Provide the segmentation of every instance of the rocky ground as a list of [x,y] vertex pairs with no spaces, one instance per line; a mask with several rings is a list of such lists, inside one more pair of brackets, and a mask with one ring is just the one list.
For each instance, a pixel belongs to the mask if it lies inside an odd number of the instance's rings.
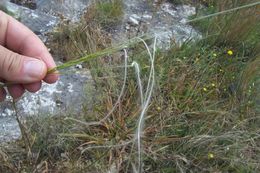
[[[198,36],[198,33],[190,26],[184,23],[189,16],[195,14],[195,8],[191,6],[174,6],[169,3],[150,3],[140,0],[126,0],[124,3],[124,20],[117,30],[113,32],[115,41],[121,41],[127,38],[146,33],[154,34],[158,36],[161,47],[167,48],[174,37],[176,43],[184,42],[184,40]],[[41,91],[35,94],[26,93],[17,103],[19,114],[23,116],[34,115],[58,114],[64,111],[68,111],[75,113],[79,111],[81,106],[88,98],[83,94],[86,88],[86,84],[91,84],[91,77],[88,69],[81,69],[81,65],[70,69],[68,73],[62,75],[60,81],[53,85],[44,84]],[[52,31],[59,22],[65,19],[74,22],[79,21],[81,15],[86,7],[90,4],[90,0],[76,0],[72,1],[68,0],[63,1],[57,0],[36,0],[18,1],[12,0],[11,2],[5,1],[4,6],[10,11],[23,23],[35,32],[43,41],[47,41],[47,33]],[[14,113],[11,102],[11,98],[0,105],[0,141],[8,141],[16,139],[20,137],[20,132],[16,121],[13,115]]]

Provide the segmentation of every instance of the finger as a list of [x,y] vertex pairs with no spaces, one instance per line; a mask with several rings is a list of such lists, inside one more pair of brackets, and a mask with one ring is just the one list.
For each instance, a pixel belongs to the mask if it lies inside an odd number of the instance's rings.
[[42,83],[43,82],[35,82],[37,83],[25,84],[23,85],[26,90],[30,92],[34,93],[40,90]]
[[[0,28],[1,26],[0,35],[0,44],[22,55],[23,55],[40,59],[45,62],[48,69],[51,69],[56,67],[55,63],[52,57],[45,46],[39,38],[31,31],[25,26],[23,25],[19,22],[11,17],[0,11]],[[53,83],[58,80],[58,75],[56,74],[54,75],[47,75],[45,79],[44,80],[48,83]]]
[[4,101],[6,96],[6,92],[4,88],[0,88],[0,102]]
[[[33,42],[37,42],[35,37],[31,36],[26,39],[24,44],[23,45],[20,49],[20,54],[28,56],[38,58],[36,59],[40,59],[46,63],[47,69],[51,69],[56,67],[55,62],[54,62],[52,57],[45,46],[42,43],[42,42],[35,43]],[[58,75],[56,74],[50,74],[46,76],[45,75],[44,81],[48,83],[53,83],[57,81],[58,79]],[[25,44],[28,43],[30,44]],[[31,44],[32,43],[34,44]],[[39,46],[40,45],[42,46]]]
[[20,55],[9,50],[2,46],[0,46],[0,78],[2,78],[9,82],[22,83],[26,84],[27,83],[31,83],[40,81],[46,76],[47,70],[46,65],[43,61],[33,58],[25,56]]
[[24,94],[25,90],[22,85],[18,84],[14,84],[16,85],[12,85],[8,87],[8,91],[13,98],[15,99],[19,98]]

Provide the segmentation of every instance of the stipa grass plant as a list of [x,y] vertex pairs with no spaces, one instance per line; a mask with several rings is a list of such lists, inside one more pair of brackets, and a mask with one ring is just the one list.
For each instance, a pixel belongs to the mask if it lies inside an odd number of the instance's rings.
[[[202,171],[215,171],[224,170],[237,172],[242,171],[257,171],[259,167],[257,163],[258,158],[259,134],[257,128],[259,121],[255,108],[250,104],[239,99],[238,83],[241,73],[248,63],[247,61],[241,61],[249,55],[243,54],[243,50],[239,50],[236,54],[228,47],[211,46],[202,41],[200,44],[194,45],[187,44],[179,48],[174,48],[166,54],[159,54],[156,62],[158,75],[157,80],[158,94],[150,107],[148,114],[148,126],[144,129],[143,133],[146,139],[143,151],[146,156],[144,160],[146,171],[183,172],[190,170]],[[142,60],[142,53],[135,52],[135,59]],[[250,58],[255,59],[254,54],[257,52],[250,52]],[[123,171],[127,171],[131,164],[127,164]]]
[[[167,51],[157,50],[154,58],[155,82],[155,89],[145,117],[145,125],[140,135],[142,144],[141,151],[143,172],[259,172],[259,119],[253,93],[257,92],[257,79],[258,69],[256,65],[258,61],[258,57],[254,51],[245,54],[243,49],[234,49],[231,44],[224,46],[214,45],[207,39],[194,43],[188,42],[179,47],[175,45]],[[138,119],[142,110],[140,106],[141,100],[146,97],[145,90],[141,98],[140,88],[148,88],[149,73],[152,66],[144,46],[135,40],[133,45],[128,51],[128,59],[122,51],[113,55],[111,49],[91,54],[80,60],[76,60],[59,67],[61,69],[92,58],[90,67],[95,83],[95,94],[92,109],[83,111],[80,116],[60,118],[49,117],[49,121],[43,120],[47,124],[29,121],[28,124],[34,137],[33,153],[40,153],[34,163],[22,162],[19,167],[11,162],[15,155],[10,155],[6,152],[0,152],[6,169],[13,170],[46,170],[60,172],[113,172],[138,172],[138,151],[132,141],[135,137]],[[131,66],[132,61],[138,63],[139,73]],[[111,110],[115,110],[105,120],[100,122]],[[125,72],[127,68],[128,77],[126,81],[122,76]],[[243,84],[240,91],[241,76],[245,76]],[[136,76],[140,76],[142,87],[138,81]],[[114,50],[124,49],[127,44]],[[95,59],[99,55],[103,55],[101,59]],[[241,61],[248,57],[251,61]],[[239,96],[242,91],[243,99]],[[117,101],[120,94],[120,102]]]

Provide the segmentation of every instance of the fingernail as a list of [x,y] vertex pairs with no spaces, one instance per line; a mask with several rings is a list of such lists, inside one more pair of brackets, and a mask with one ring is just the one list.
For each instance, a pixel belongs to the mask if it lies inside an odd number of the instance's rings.
[[24,63],[24,72],[25,76],[27,79],[28,80],[32,82],[34,81],[38,81],[42,79],[45,75],[46,71],[46,65],[44,64],[45,63],[39,60],[35,59],[33,60],[26,60]]

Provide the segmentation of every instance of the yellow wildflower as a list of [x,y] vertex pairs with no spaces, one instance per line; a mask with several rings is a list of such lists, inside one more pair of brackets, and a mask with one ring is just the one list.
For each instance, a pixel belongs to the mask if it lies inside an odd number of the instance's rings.
[[209,152],[208,157],[209,159],[213,159],[214,158],[214,154],[210,153]]
[[232,50],[228,50],[227,53],[228,55],[232,56],[233,55],[233,51]]
[[210,85],[213,87],[217,86],[213,83]]
[[206,86],[205,88],[204,86],[203,91],[205,91],[206,93],[207,89]]
[[215,53],[212,54],[214,55],[212,56],[217,57],[217,54]]

